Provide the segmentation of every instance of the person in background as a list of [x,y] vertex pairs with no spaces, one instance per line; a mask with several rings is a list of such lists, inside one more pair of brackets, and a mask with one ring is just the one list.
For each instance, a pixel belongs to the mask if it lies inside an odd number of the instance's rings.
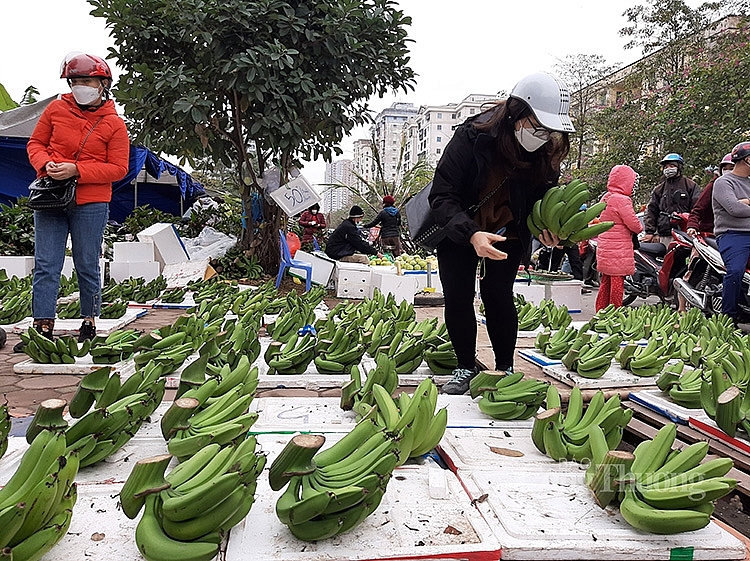
[[370,263],[367,255],[377,255],[382,258],[382,254],[363,240],[358,226],[364,216],[364,212],[360,206],[354,205],[350,210],[348,218],[344,219],[329,237],[325,252],[332,259],[344,262],[361,263],[366,265]]
[[[57,297],[68,235],[71,239],[73,260],[79,284],[82,322],[79,332],[79,342],[96,336],[95,319],[99,314],[101,305],[101,283],[99,262],[105,225],[108,219],[113,182],[123,178],[128,171],[130,146],[126,125],[116,111],[110,92],[112,73],[107,63],[98,56],[81,53],[71,53],[62,61],[60,78],[66,79],[72,91],[52,101],[43,112],[27,144],[28,158],[38,177],[46,176],[60,180],[77,177],[76,206],[70,210],[46,210],[34,212],[35,260],[32,297],[33,327],[51,340],[55,323]],[[22,351],[22,342],[13,350]]]
[[393,248],[392,253],[395,257],[402,253],[400,238],[401,218],[399,209],[395,205],[395,199],[392,195],[387,195],[382,198],[383,209],[372,221],[362,225],[363,228],[372,228],[380,223],[380,238],[382,246]]
[[739,318],[738,304],[742,290],[742,280],[750,255],[750,177],[750,142],[743,142],[736,145],[731,152],[731,158],[734,164],[732,171],[717,178],[713,187],[712,202],[714,217],[714,231],[726,270],[723,281],[722,302],[722,312],[733,318],[736,324]]
[[[544,73],[536,73],[521,79],[513,88],[509,97],[459,125],[437,165],[429,198],[432,213],[438,226],[444,228],[447,236],[436,248],[445,303],[444,319],[459,362],[451,380],[442,386],[442,392],[449,394],[465,394],[477,373],[476,354],[477,323],[475,318],[474,301],[478,267],[481,297],[484,304],[487,330],[494,354],[496,371],[513,371],[518,320],[513,295],[513,286],[520,262],[529,263],[532,238],[525,221],[534,204],[550,188],[558,184],[561,163],[569,153],[569,134],[575,130],[569,117],[570,94],[567,85],[557,77]],[[556,236],[545,231],[538,239],[550,248],[560,242]]]
[[319,212],[320,206],[316,203],[300,214],[299,223],[303,229],[301,241],[303,250],[307,250],[312,249],[314,239],[327,228],[326,220],[323,214]]
[[645,221],[645,230],[646,234],[641,241],[646,242],[661,242],[667,247],[672,240],[670,217],[672,213],[689,213],[700,195],[700,187],[691,179],[683,176],[684,161],[680,154],[670,153],[660,162],[664,178],[654,189],[646,209]]
[[734,163],[732,160],[732,154],[728,153],[722,159],[719,165],[719,175],[713,177],[703,189],[697,201],[690,212],[687,223],[686,232],[693,237],[699,233],[704,234],[713,234],[714,224],[714,220],[712,202],[713,187],[716,180],[719,176],[729,173],[734,169]]
[[600,221],[613,221],[615,226],[599,235],[597,242],[597,264],[600,275],[600,285],[595,304],[597,312],[612,303],[616,308],[622,306],[624,291],[624,279],[635,272],[633,241],[633,235],[641,232],[643,228],[635,212],[631,198],[638,181],[638,176],[632,168],[626,165],[615,165],[610,172],[607,185],[607,191],[601,199],[608,204],[600,217]]

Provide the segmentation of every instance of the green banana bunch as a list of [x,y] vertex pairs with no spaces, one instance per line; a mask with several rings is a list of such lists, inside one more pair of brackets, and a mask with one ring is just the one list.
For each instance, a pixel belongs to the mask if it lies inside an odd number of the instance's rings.
[[449,375],[458,365],[456,354],[452,342],[448,340],[435,346],[425,349],[423,356],[426,363],[431,372],[436,375]]
[[354,410],[361,416],[366,416],[375,403],[375,398],[372,390],[375,385],[379,385],[391,394],[395,391],[399,384],[395,361],[385,353],[378,353],[375,358],[376,366],[365,373],[366,377],[363,384],[362,379],[362,374],[356,364],[349,368],[350,379],[342,387],[341,408],[345,410]]
[[64,304],[58,304],[56,312],[58,319],[73,319],[81,317],[80,301],[76,299]]
[[133,293],[131,299],[138,303],[144,303],[155,300],[159,297],[161,293],[166,287],[167,283],[165,278],[162,274],[138,287]]
[[306,325],[312,325],[315,321],[314,306],[309,302],[300,297],[296,292],[291,291],[285,299],[285,306],[273,323],[266,324],[266,331],[274,340],[286,343],[291,338],[297,335],[298,331]]
[[664,368],[667,362],[671,358],[673,351],[673,342],[667,342],[665,338],[660,335],[652,335],[649,339],[645,347],[632,344],[621,352],[619,358],[621,366],[636,375],[641,376],[658,376]]
[[164,303],[179,303],[183,302],[188,291],[186,287],[177,287],[165,290],[161,293],[160,297],[160,301]]
[[288,342],[278,349],[278,353],[274,353],[269,357],[268,362],[269,369],[268,374],[279,374],[284,375],[303,374],[315,357],[315,353],[316,337],[309,333],[304,335],[289,338]]
[[9,436],[12,424],[7,401],[4,404],[0,405],[0,459],[4,455],[7,450],[9,441]]
[[663,391],[668,393],[671,400],[683,407],[690,409],[701,409],[701,389],[703,374],[703,370],[699,368],[694,368],[686,367],[683,361],[681,360],[674,364],[666,366],[659,378],[657,380],[657,386]]
[[12,292],[8,291],[0,301],[0,325],[9,325],[17,323],[32,315],[31,304],[31,288]]
[[643,531],[659,534],[671,534],[697,530],[708,525],[715,501],[733,490],[737,484],[736,480],[725,477],[734,464],[730,458],[717,458],[703,463],[709,447],[707,442],[697,442],[678,451],[671,450],[676,434],[676,425],[670,423],[659,430],[652,440],[645,440],[638,445],[634,452],[635,459],[631,468],[636,483],[626,487],[620,506],[620,514],[630,525]]
[[33,440],[21,459],[19,466],[6,485],[0,491],[0,548],[7,548],[10,559],[38,559],[53,547],[66,533],[77,496],[74,480],[79,469],[79,451],[66,449],[64,432],[59,430],[41,430]]
[[135,348],[135,343],[140,337],[139,332],[133,329],[117,329],[109,334],[105,337],[97,336],[91,342],[89,353],[92,357],[92,361],[97,364],[112,364],[129,358],[133,355]]
[[[394,360],[397,374],[403,375],[412,373],[419,367],[423,360],[423,355],[427,345],[427,338],[430,335],[425,335],[425,331],[418,329],[410,329],[408,328],[395,336],[387,350],[383,349],[381,350]],[[438,318],[434,318],[435,322]]]
[[621,338],[617,335],[610,335],[591,343],[586,348],[582,348],[578,353],[575,367],[577,374],[586,378],[600,378],[610,368],[612,361],[620,348]]
[[103,319],[118,319],[124,316],[128,308],[128,303],[124,300],[118,299],[110,303],[106,303],[102,305],[99,317]]
[[571,323],[572,319],[569,313],[567,306],[563,305],[558,306],[551,300],[544,299],[540,302],[539,307],[542,311],[541,324],[550,329],[558,330],[563,329]]
[[548,384],[532,378],[524,379],[524,374],[520,372],[514,372],[501,377],[497,380],[493,389],[485,389],[477,404],[481,412],[493,418],[502,420],[527,419],[535,415],[546,397]]
[[53,341],[47,338],[39,332],[32,325],[27,331],[20,334],[20,338],[24,343],[24,352],[35,362],[45,364],[75,364],[76,358],[85,356],[90,350],[92,343],[87,340],[79,346],[76,338],[69,336],[63,336]]
[[209,279],[190,285],[193,292],[193,299],[196,303],[200,303],[206,301],[210,303],[225,299],[228,296],[235,297],[239,291],[239,284],[235,281],[229,282],[225,282],[216,277]]
[[20,278],[15,275],[9,279],[5,270],[6,269],[0,269],[0,301],[17,294],[24,292],[30,292],[32,285],[33,276],[30,275]]
[[353,321],[340,325],[332,339],[319,338],[315,350],[316,354],[313,361],[318,372],[322,374],[343,374],[350,371],[352,366],[359,365],[366,351],[366,346],[361,339],[361,334],[357,324]]
[[580,354],[586,352],[599,338],[598,334],[590,331],[584,331],[582,327],[577,333],[575,338],[570,344],[567,351],[561,359],[563,365],[569,370],[575,372],[577,369],[578,358]]
[[567,353],[570,348],[572,343],[578,336],[578,330],[572,327],[568,326],[557,330],[553,334],[550,330],[546,330],[538,334],[535,340],[535,347],[546,356],[554,360],[559,360]]
[[542,309],[529,302],[527,302],[517,308],[518,318],[518,331],[532,331],[538,328],[542,324],[543,314]]

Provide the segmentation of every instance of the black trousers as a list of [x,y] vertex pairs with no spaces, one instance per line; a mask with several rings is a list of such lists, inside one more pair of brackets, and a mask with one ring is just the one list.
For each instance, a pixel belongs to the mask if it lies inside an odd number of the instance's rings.
[[[447,239],[438,246],[437,252],[439,271],[445,302],[444,319],[450,337],[457,355],[459,368],[473,369],[475,365],[476,353],[477,325],[474,307],[475,289],[479,259],[473,247],[458,245]],[[513,286],[522,254],[522,247],[519,239],[496,243],[495,247],[509,254],[506,260],[484,259],[480,267],[480,294],[485,310],[486,326],[495,357],[495,368],[499,370],[513,366],[517,333],[518,317],[513,298]]]
[[[541,251],[539,257],[539,269],[544,270],[559,271],[562,263],[563,258],[566,254],[571,268],[571,273],[574,279],[579,280],[583,280],[583,263],[580,256],[578,245],[567,247],[566,246],[561,249],[556,247],[551,250],[546,248]],[[551,255],[551,265],[550,262],[550,253]]]

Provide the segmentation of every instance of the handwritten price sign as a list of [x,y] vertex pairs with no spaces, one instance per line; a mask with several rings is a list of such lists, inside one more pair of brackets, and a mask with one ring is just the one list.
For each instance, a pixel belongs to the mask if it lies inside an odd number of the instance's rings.
[[273,191],[270,195],[274,200],[286,213],[290,217],[300,213],[321,200],[320,196],[317,193],[305,179],[301,174],[299,176]]

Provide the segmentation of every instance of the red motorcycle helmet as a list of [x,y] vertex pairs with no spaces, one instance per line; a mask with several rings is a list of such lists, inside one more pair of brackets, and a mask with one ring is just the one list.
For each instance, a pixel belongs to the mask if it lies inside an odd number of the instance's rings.
[[732,162],[737,162],[743,160],[749,156],[750,156],[750,142],[741,142],[735,146],[732,150],[731,154],[731,158]]
[[98,56],[77,52],[67,54],[61,63],[60,78],[67,79],[89,77],[94,77],[112,79],[112,73],[109,66],[104,59]]

